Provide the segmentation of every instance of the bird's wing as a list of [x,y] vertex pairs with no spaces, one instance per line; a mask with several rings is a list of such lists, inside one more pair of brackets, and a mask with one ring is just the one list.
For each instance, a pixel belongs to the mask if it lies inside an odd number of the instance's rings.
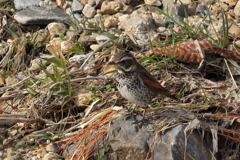
[[[178,100],[175,96],[171,95],[168,90],[167,90],[159,84],[157,80],[146,70],[146,72],[144,71],[143,73],[143,71],[141,72],[140,70],[139,77],[144,81],[142,82],[152,90],[158,94],[164,95],[175,100]],[[145,68],[143,69],[145,70]]]

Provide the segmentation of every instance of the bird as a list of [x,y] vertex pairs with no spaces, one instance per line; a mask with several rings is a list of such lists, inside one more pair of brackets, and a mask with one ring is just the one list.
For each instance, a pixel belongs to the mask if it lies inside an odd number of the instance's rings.
[[[131,102],[137,105],[138,106],[145,108],[151,103],[152,99],[160,95],[166,97],[168,97],[172,99],[177,101],[179,99],[175,97],[176,96],[170,94],[169,91],[162,87],[156,79],[140,64],[137,61],[132,54],[128,53],[128,51],[120,50],[114,56],[112,60],[107,64],[110,65],[115,65],[116,70],[117,68],[117,73],[115,77],[116,79],[116,86],[121,95],[126,99]],[[144,113],[145,115],[145,111],[144,109]]]

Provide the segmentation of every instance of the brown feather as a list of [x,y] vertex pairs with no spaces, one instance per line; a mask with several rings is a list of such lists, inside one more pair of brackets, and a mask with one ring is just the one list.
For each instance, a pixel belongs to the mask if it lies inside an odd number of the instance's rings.
[[159,83],[146,69],[139,64],[138,64],[137,68],[139,72],[139,77],[144,81],[142,82],[152,90],[158,94],[156,95],[160,94],[175,100],[177,100],[179,99],[169,93],[168,90],[167,90],[159,84]]

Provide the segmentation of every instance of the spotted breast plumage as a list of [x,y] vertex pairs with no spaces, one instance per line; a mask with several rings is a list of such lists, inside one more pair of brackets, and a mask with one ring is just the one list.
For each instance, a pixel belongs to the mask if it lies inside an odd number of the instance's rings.
[[117,87],[121,95],[128,100],[133,103],[142,107],[146,107],[150,102],[151,104],[152,99],[157,96],[160,95],[171,98],[171,99],[178,100],[175,96],[171,95],[166,89],[162,87],[154,77],[142,66],[141,66],[131,54],[123,51],[119,51],[119,52],[115,54],[113,59],[114,60],[109,63],[111,65],[115,65],[118,71],[116,75]]

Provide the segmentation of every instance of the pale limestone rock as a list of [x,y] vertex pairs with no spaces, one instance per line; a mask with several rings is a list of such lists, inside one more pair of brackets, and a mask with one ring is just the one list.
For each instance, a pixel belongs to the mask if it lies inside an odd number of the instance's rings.
[[116,13],[123,8],[123,4],[119,2],[115,1],[109,1],[111,2],[105,1],[104,1],[101,6],[101,11],[105,14],[114,14]]
[[84,7],[84,8],[82,12],[87,18],[93,18],[96,12],[95,8],[88,4],[87,3]]
[[66,30],[66,28],[64,24],[62,23],[53,22],[49,24],[48,24],[47,28],[49,32],[50,35],[54,37],[58,36],[60,34],[65,34]]

